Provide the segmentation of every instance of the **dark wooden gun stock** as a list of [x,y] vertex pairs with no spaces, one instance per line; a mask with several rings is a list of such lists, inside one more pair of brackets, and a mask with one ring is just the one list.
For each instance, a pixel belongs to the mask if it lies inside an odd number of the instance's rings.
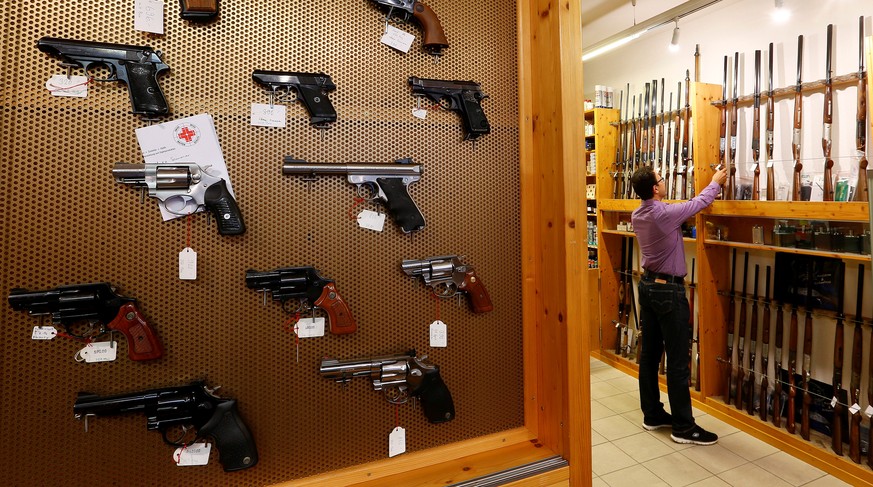
[[842,394],[842,372],[844,360],[844,287],[845,265],[841,261],[840,265],[843,270],[840,274],[843,278],[837,283],[837,314],[834,343],[833,383],[833,397],[836,402],[833,409],[833,417],[831,422],[832,448],[837,455],[843,455],[842,442],[842,416],[844,409]]
[[802,368],[803,394],[802,400],[801,423],[801,437],[808,441],[810,437],[809,424],[809,409],[811,402],[811,395],[809,389],[811,377],[812,330],[813,287],[815,276],[815,266],[813,262],[809,268],[807,279],[808,283],[803,347]]
[[736,263],[736,248],[734,248],[732,258],[731,283],[731,288],[729,296],[729,300],[727,324],[727,352],[725,362],[726,368],[724,390],[724,400],[725,404],[730,404],[730,397],[732,374],[732,365],[733,347],[735,327],[734,323],[735,311],[735,285]]
[[742,289],[738,327],[737,331],[738,335],[737,381],[736,390],[736,400],[735,405],[737,409],[742,409],[743,405],[743,390],[747,385],[744,380],[745,374],[745,370],[743,361],[744,357],[744,345],[746,332],[747,312],[747,294],[748,260],[748,252],[744,252],[744,265]]
[[[861,325],[863,320],[862,316],[864,265],[859,263],[856,309],[851,362],[850,396],[853,405],[860,405],[860,392],[862,357],[863,350]],[[856,463],[860,463],[860,440],[861,410],[851,413],[849,432],[849,458]]]
[[[864,68],[864,16],[859,17],[859,65],[857,93],[856,136],[856,147],[859,158],[859,167],[858,178],[854,195],[854,201],[868,202],[868,188],[866,174],[868,163],[866,156],[867,107],[867,74]],[[873,448],[867,448],[873,451]]]
[[770,319],[771,321],[770,298],[769,290],[770,286],[770,278],[771,268],[767,265],[765,275],[765,293],[763,313],[762,352],[762,367],[761,382],[759,396],[759,416],[762,421],[767,421],[767,395],[769,386],[767,376],[769,367]]

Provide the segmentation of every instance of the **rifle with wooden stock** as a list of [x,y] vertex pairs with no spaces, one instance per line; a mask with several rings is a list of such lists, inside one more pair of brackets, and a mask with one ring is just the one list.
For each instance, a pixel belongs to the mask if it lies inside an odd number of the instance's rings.
[[738,85],[739,53],[735,52],[733,79],[733,96],[731,106],[731,113],[730,146],[729,150],[730,160],[728,168],[728,175],[727,190],[728,194],[724,199],[733,200],[736,196],[736,175],[737,169],[736,164],[738,117]]
[[628,114],[628,123],[630,127],[630,137],[628,151],[628,157],[630,165],[629,169],[625,172],[624,195],[624,199],[630,199],[633,193],[630,181],[630,177],[635,170],[639,155],[639,141],[637,127],[637,119],[632,118],[636,109],[636,95],[633,95],[631,111]]
[[802,119],[802,61],[803,37],[801,34],[798,38],[797,79],[795,91],[793,131],[792,138],[792,154],[794,159],[792,193],[792,201],[801,201],[801,173],[803,166],[801,160],[801,141]]
[[762,421],[767,421],[767,395],[769,386],[767,376],[769,372],[769,362],[770,320],[771,316],[769,287],[770,289],[770,276],[771,270],[770,266],[766,266],[765,279],[765,293],[763,313],[762,352],[762,370],[759,397],[759,416]]
[[736,264],[736,248],[734,248],[732,258],[731,283],[731,290],[729,296],[728,316],[726,330],[727,328],[727,343],[726,366],[724,397],[725,404],[730,404],[730,395],[732,375],[732,364],[733,348],[735,327],[734,323],[735,307],[735,286]]
[[[692,257],[692,265],[691,278],[689,284],[689,329],[690,333],[689,335],[690,339],[689,346],[689,361],[688,366],[690,371],[692,370],[693,352],[692,354],[695,341],[694,334],[694,291],[695,287],[694,283],[695,261]],[[689,376],[688,387],[692,385],[690,374]],[[699,369],[698,374],[699,376]]]
[[784,329],[783,323],[784,317],[784,303],[778,303],[776,310],[775,341],[775,350],[774,389],[772,406],[773,412],[772,422],[775,427],[781,427],[782,393],[782,366],[784,335],[783,333]]
[[[658,123],[657,136],[658,141],[657,152],[657,167],[665,177],[669,175],[663,164],[664,162],[663,156],[664,140],[664,100],[665,82],[663,77],[660,86],[661,90],[660,95],[660,123]],[[668,185],[669,181],[667,181]]]
[[760,71],[761,51],[756,49],[755,54],[755,86],[754,95],[753,124],[751,141],[751,145],[754,163],[753,168],[753,180],[751,200],[759,200],[760,182],[760,166],[759,162],[760,152],[760,99],[761,95],[760,88],[761,75]]
[[648,165],[649,135],[649,116],[650,94],[650,83],[645,83],[645,99],[642,105],[641,103],[642,116],[641,121],[642,125],[641,138],[641,164]]
[[678,82],[676,102],[677,102],[675,115],[673,117],[673,124],[675,127],[675,132],[673,142],[673,153],[672,162],[674,170],[673,173],[673,191],[672,195],[673,199],[679,199],[681,194],[678,184],[679,175],[681,176],[684,185],[685,175],[684,168],[680,168],[680,151],[681,135],[680,131],[681,125],[681,118],[680,114],[681,110],[680,104],[681,92],[681,81]]
[[[844,409],[843,401],[845,401],[842,389],[842,372],[844,360],[844,283],[845,279],[841,279],[837,284],[838,297],[834,346],[833,380],[832,379],[834,404],[831,424],[832,446],[833,451],[838,455],[843,455],[842,444],[842,416]],[[844,269],[844,263],[840,262],[840,266]],[[844,276],[844,272],[839,273]]]
[[833,98],[833,92],[831,69],[832,54],[833,24],[829,24],[827,28],[826,55],[826,70],[823,115],[822,145],[824,160],[824,170],[823,201],[834,201],[834,188],[832,170],[834,163],[831,157],[832,138]]
[[809,389],[811,377],[812,330],[813,287],[815,276],[815,265],[812,261],[808,269],[808,274],[806,312],[804,328],[803,354],[802,361],[802,381],[803,391],[801,417],[801,437],[808,441],[810,437],[809,424],[809,407],[811,403],[811,395]]
[[[686,200],[688,197],[687,191],[689,183],[693,184],[693,159],[691,143],[689,137],[689,133],[691,118],[690,95],[690,85],[689,70],[686,70],[685,87],[685,108],[683,134],[683,148],[682,155],[684,167],[684,179],[682,189],[682,194],[681,199]],[[692,185],[692,197],[695,190]]]
[[615,322],[616,330],[616,336],[614,352],[617,355],[621,354],[624,348],[626,337],[624,330],[626,319],[626,307],[628,295],[627,291],[627,277],[628,269],[625,268],[626,237],[621,237],[621,252],[619,273],[620,277],[618,289],[618,316]]
[[758,293],[759,265],[756,264],[754,270],[754,280],[751,313],[750,338],[749,375],[745,392],[746,398],[746,410],[749,415],[754,415],[754,400],[756,380],[756,345],[758,321]]
[[[868,372],[868,390],[867,394],[868,402],[868,407],[873,405],[873,334],[871,334],[869,349],[872,353],[869,353]],[[867,462],[868,466],[873,467],[873,424],[872,422],[868,429],[868,451]],[[859,313],[856,319],[862,320],[860,313]]]
[[[728,106],[727,95],[728,69],[728,57],[724,56],[723,88],[722,103],[720,114],[719,143],[719,166],[728,168],[728,163],[725,156],[728,154],[726,145],[727,141]],[[726,189],[721,189],[721,199],[728,199]]]
[[[798,332],[798,305],[793,301],[790,320],[789,345],[788,381],[789,388],[787,405],[788,404],[786,427],[788,432],[794,434],[796,430],[795,415],[795,406],[796,386],[795,381]],[[795,281],[794,295],[796,300],[797,289]]]
[[773,86],[773,69],[774,47],[773,43],[769,43],[769,53],[768,62],[769,66],[768,75],[768,88],[767,111],[766,136],[767,172],[766,200],[770,201],[775,201],[775,171],[773,158],[774,142],[774,118],[775,104]]
[[736,400],[735,405],[737,409],[742,409],[743,401],[743,390],[746,385],[744,377],[745,377],[744,358],[744,345],[746,332],[747,316],[747,288],[748,266],[748,252],[744,252],[744,264],[742,290],[740,308],[738,327],[737,331],[738,335],[738,348],[737,369],[738,373],[736,389]]
[[[666,174],[667,190],[668,199],[673,199],[673,192],[676,182],[677,167],[674,165],[671,167],[671,141],[673,128],[669,121],[673,118],[670,113],[662,113],[663,123],[667,125],[666,138],[666,153],[664,157],[665,165],[668,169]],[[667,104],[669,110],[672,106],[672,91],[670,94],[670,100],[668,106]]]
[[[636,311],[636,301],[634,292],[633,269],[633,253],[634,237],[627,237],[627,249],[625,267],[627,271],[627,285],[626,292],[629,303],[626,312],[626,326],[627,346],[623,348],[622,357],[628,357],[631,353],[633,339],[639,340],[639,318]],[[631,314],[635,315],[636,323],[635,329],[637,333],[631,332],[630,324]],[[638,356],[634,358],[638,361]]]
[[[612,173],[613,179],[613,199],[617,199],[620,192],[620,162],[622,158],[622,136],[623,132],[622,117],[620,112],[618,125],[618,143],[616,143],[615,153],[613,165],[616,170]],[[623,103],[623,92],[620,92],[620,96],[619,109],[620,111]]]
[[657,143],[657,114],[658,84],[657,80],[652,80],[652,92],[650,114],[651,119],[649,125],[649,148],[650,152],[649,157],[649,165],[653,167],[657,170],[661,169],[655,165],[656,161]]
[[[863,346],[862,341],[862,315],[864,271],[864,265],[859,263],[856,309],[852,351],[850,389],[851,401],[853,405],[860,405],[860,390]],[[851,415],[849,433],[849,458],[856,463],[860,463],[860,437],[861,415],[860,406],[856,408],[850,408]]]
[[[866,176],[866,171],[868,164],[866,157],[867,106],[866,94],[867,78],[867,74],[864,68],[864,16],[859,17],[859,65],[857,93],[856,138],[856,148],[859,159],[859,167],[858,178],[854,195],[854,201],[868,202],[868,188]],[[867,449],[873,451],[873,446]]]

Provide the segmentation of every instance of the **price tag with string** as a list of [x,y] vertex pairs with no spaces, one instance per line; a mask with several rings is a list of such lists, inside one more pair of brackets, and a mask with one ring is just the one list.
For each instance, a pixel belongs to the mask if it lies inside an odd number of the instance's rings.
[[71,97],[86,98],[88,93],[88,85],[91,81],[91,78],[87,76],[72,76],[68,75],[54,75],[49,78],[45,85],[49,92],[54,96]]
[[211,443],[199,442],[188,445],[183,445],[182,447],[176,448],[173,454],[173,461],[178,466],[199,466],[208,464],[211,448]]
[[399,405],[395,405],[395,423],[396,425],[389,435],[389,457],[393,457],[406,452],[406,442],[405,429],[399,425]]
[[286,109],[285,105],[262,104],[254,103],[251,106],[251,126],[258,126],[284,128],[286,125]]
[[370,229],[379,232],[383,231],[386,215],[382,213],[364,209],[355,217],[352,216],[354,211],[357,206],[363,203],[367,200],[359,196],[355,196],[353,205],[349,209],[349,218],[356,220],[360,228]]
[[402,52],[407,53],[415,39],[415,36],[404,31],[389,25],[386,20],[386,30],[381,38],[381,42],[389,46]]
[[34,326],[32,334],[32,340],[50,340],[59,334],[57,330],[54,326]]
[[438,347],[440,348],[447,347],[447,326],[440,318],[440,304],[441,299],[433,292],[432,296],[435,300],[435,320],[429,325],[429,341],[431,347]]
[[117,341],[109,339],[111,341],[101,342],[88,342],[85,347],[78,351],[74,358],[78,362],[93,363],[114,361],[117,356]]
[[197,254],[191,246],[191,214],[188,214],[186,218],[187,235],[185,248],[179,253],[179,280],[196,280],[197,276]]
[[164,21],[163,17],[164,3],[162,0],[135,0],[134,29],[140,31],[148,32],[158,34],[164,34]]
[[300,312],[295,312],[292,317],[291,317],[283,323],[282,327],[285,331],[294,334],[295,348],[296,362],[299,363],[299,352],[300,338],[298,324],[300,320]]

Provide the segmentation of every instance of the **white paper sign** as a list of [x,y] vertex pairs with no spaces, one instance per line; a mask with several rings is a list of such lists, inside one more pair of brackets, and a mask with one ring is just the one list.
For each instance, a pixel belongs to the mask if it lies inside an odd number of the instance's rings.
[[57,334],[57,330],[52,326],[34,326],[32,334],[32,340],[50,340],[54,338]]
[[861,407],[859,404],[855,403],[849,409],[850,414],[855,415],[853,414],[857,414],[861,409]]
[[414,117],[421,119],[426,119],[427,114],[427,110],[425,109],[416,108],[411,110]]
[[46,83],[46,88],[50,91],[53,96],[73,97],[86,98],[88,91],[88,82],[89,78],[86,76],[80,76],[52,75]]
[[430,324],[429,332],[430,338],[430,347],[447,347],[447,327],[445,323],[439,320],[437,320]]
[[389,25],[388,25],[381,39],[382,43],[405,53],[408,52],[415,38],[415,36]]
[[179,280],[196,280],[197,272],[197,253],[189,247],[185,247],[179,254]]
[[[194,116],[136,129],[136,136],[145,161],[149,163],[195,163],[212,175],[224,179],[229,193],[233,196],[233,190],[212,117],[208,113]],[[178,200],[167,205],[158,201],[162,216],[165,221],[183,216],[193,210],[192,205],[182,205]],[[169,205],[174,211],[166,210]]]
[[164,2],[161,0],[135,0],[135,8],[134,29],[140,31],[149,32],[157,34],[164,34],[164,27],[163,14]]
[[833,397],[831,403],[830,403],[832,408],[836,406],[838,402],[838,399],[835,397]]
[[193,444],[175,449],[173,455],[173,459],[177,466],[195,466],[206,465],[208,464],[211,447],[211,443],[193,443]]
[[399,426],[394,428],[389,436],[389,457],[393,457],[406,452],[405,435],[405,429]]
[[77,361],[83,360],[87,363],[107,362],[116,360],[117,344],[115,341],[109,341],[105,342],[91,342],[78,352],[77,357]]
[[867,409],[865,410],[865,414],[869,417],[873,417],[873,405],[868,405]]
[[372,230],[379,232],[383,231],[385,219],[385,214],[380,213],[369,210],[362,210],[357,217],[357,221],[360,227]]
[[325,319],[322,317],[317,317],[315,318],[302,318],[298,320],[296,325],[297,329],[296,331],[299,338],[323,337],[325,333]]
[[277,104],[272,105],[268,104],[261,104],[253,103],[251,106],[251,126],[278,127],[282,128],[286,126],[286,106]]

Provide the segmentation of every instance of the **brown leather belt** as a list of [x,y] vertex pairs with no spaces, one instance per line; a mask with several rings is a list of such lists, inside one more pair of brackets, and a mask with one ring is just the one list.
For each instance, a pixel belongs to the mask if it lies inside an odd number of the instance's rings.
[[676,276],[654,272],[646,270],[643,275],[643,279],[647,280],[651,280],[657,283],[667,283],[684,284],[684,277]]

